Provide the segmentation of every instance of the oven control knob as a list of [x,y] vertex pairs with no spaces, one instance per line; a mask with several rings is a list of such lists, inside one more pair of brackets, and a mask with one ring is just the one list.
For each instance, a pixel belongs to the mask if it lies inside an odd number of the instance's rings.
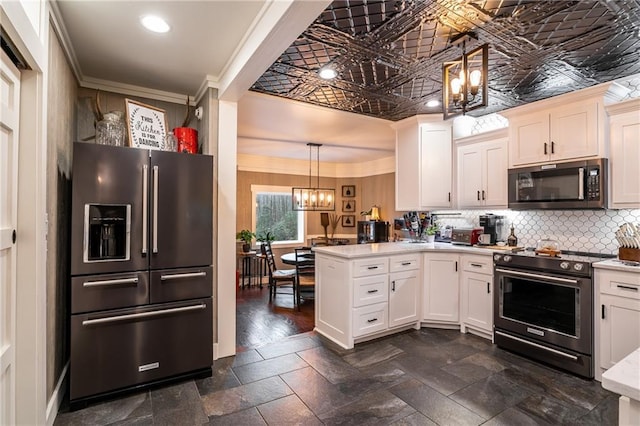
[[507,255],[506,255],[503,257],[503,261],[506,262],[510,262],[512,258],[511,256]]
[[570,263],[565,261],[560,263],[560,267],[565,270],[569,269],[570,265]]
[[584,267],[584,264],[582,263],[575,263],[573,267],[575,271],[582,271]]
[[501,257],[499,254],[495,254],[494,256],[494,260],[497,261],[499,261]]

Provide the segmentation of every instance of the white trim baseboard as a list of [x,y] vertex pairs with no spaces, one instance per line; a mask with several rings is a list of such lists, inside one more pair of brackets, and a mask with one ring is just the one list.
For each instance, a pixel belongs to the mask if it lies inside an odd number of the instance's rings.
[[46,426],[52,426],[56,418],[66,390],[66,383],[68,379],[69,362],[67,362],[62,371],[59,378],[55,388],[49,401],[46,408]]

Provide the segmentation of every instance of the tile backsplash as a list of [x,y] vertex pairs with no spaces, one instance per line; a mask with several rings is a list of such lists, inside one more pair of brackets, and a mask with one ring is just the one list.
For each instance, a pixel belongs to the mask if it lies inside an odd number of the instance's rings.
[[508,225],[504,232],[505,239],[509,232],[510,223],[514,225],[515,234],[518,238],[518,245],[525,247],[535,247],[538,240],[542,238],[551,238],[557,240],[562,250],[618,254],[618,245],[614,233],[625,221],[640,224],[640,209],[623,209],[619,210],[545,210],[527,211],[505,210],[460,210],[458,216],[446,216],[447,212],[438,218],[441,226],[450,225],[454,227],[474,227],[479,226],[479,215],[487,213],[506,216]]

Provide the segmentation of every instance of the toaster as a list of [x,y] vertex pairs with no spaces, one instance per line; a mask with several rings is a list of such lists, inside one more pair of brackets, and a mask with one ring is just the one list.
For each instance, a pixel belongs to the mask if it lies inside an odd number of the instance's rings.
[[453,228],[452,232],[451,243],[454,244],[467,245],[472,246],[477,244],[480,236],[483,232],[483,228]]

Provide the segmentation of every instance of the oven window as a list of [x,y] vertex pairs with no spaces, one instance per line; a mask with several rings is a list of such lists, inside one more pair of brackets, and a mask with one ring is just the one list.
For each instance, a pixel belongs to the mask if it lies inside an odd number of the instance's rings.
[[570,169],[546,170],[537,172],[525,173],[519,173],[517,177],[517,201],[571,201],[578,200],[580,196],[580,186],[578,168],[568,168]]
[[579,298],[579,288],[571,287],[512,277],[504,277],[502,291],[501,316],[506,318],[573,336],[578,338],[579,310],[578,302]]

